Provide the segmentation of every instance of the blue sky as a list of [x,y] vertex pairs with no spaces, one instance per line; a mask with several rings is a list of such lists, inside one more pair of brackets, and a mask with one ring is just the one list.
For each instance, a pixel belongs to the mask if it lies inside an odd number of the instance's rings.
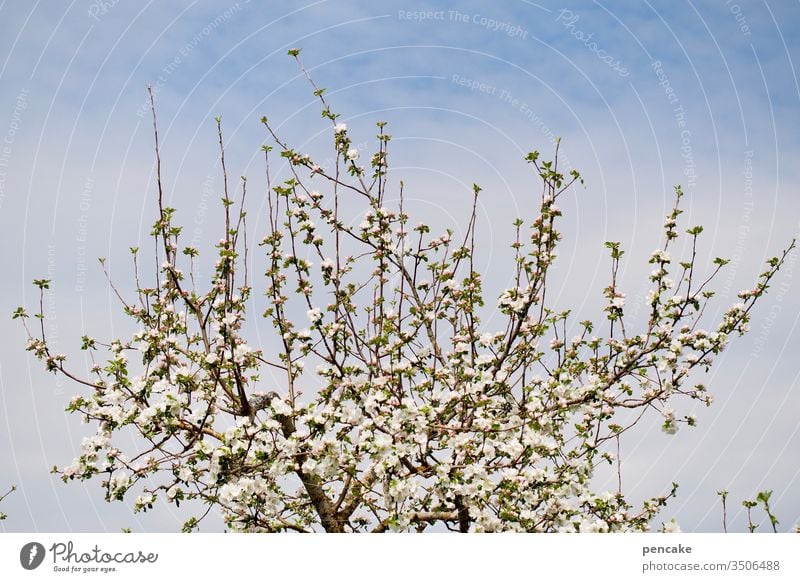
[[[223,116],[231,175],[261,176],[259,146],[267,140],[259,117],[267,115],[291,144],[327,152],[318,105],[286,49],[297,46],[318,84],[327,88],[334,107],[369,147],[375,120],[390,121],[394,177],[404,180],[416,209],[437,225],[462,226],[472,182],[484,187],[479,228],[486,241],[479,261],[502,288],[510,221],[531,209],[537,186],[522,158],[528,150],[552,151],[554,136],[561,136],[564,159],[584,173],[587,185],[564,200],[564,239],[553,289],[558,302],[594,318],[609,269],[602,241],[619,240],[627,251],[623,277],[631,301],[644,294],[645,257],[658,243],[658,229],[677,182],[686,190],[686,221],[705,225],[701,260],[720,255],[735,258],[720,280],[722,308],[753,281],[764,259],[777,253],[800,229],[798,157],[800,150],[800,3],[751,1],[657,2],[342,2],[148,2],[76,0],[70,3],[0,2],[0,200],[2,242],[0,314],[34,300],[30,280],[43,275],[54,279],[49,330],[61,351],[74,355],[84,329],[96,335],[123,335],[128,325],[109,293],[94,257],[108,257],[114,279],[130,289],[127,248],[141,243],[155,215],[151,126],[144,109],[147,83],[156,88],[167,191],[193,238],[215,241],[215,201],[220,187],[213,117]],[[699,427],[668,438],[653,427],[643,427],[624,451],[625,489],[641,497],[661,492],[675,479],[683,486],[663,518],[676,517],[685,530],[716,531],[721,525],[715,490],[731,489],[733,529],[746,528],[738,500],[774,488],[775,509],[785,529],[800,520],[800,456],[798,368],[800,294],[791,260],[754,314],[751,334],[733,343],[706,380],[718,399],[713,407],[698,411]],[[6,317],[0,320],[0,489],[15,482],[21,489],[4,502],[4,530],[174,531],[183,520],[170,505],[142,517],[119,504],[104,504],[98,483],[64,485],[48,473],[50,466],[68,464],[87,428],[62,410],[77,388],[43,373],[24,351],[24,333]]]

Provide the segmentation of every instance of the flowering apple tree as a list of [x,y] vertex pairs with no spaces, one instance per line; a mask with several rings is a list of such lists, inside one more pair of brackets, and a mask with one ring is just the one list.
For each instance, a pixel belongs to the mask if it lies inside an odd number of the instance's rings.
[[[67,408],[97,427],[96,434],[84,440],[82,454],[69,466],[53,469],[66,481],[101,476],[106,499],[131,501],[137,510],[151,510],[159,497],[176,504],[192,499],[220,512],[231,530],[312,532],[422,531],[432,527],[457,531],[645,531],[676,490],[676,484],[636,508],[620,490],[595,491],[592,476],[603,463],[619,470],[616,452],[620,438],[645,415],[660,417],[667,434],[696,419],[676,412],[684,399],[712,403],[709,391],[689,377],[694,369],[707,370],[732,337],[746,333],[751,310],[795,243],[770,261],[756,283],[710,327],[703,326],[704,310],[715,295],[710,283],[728,261],[718,258],[703,277],[694,258],[701,227],[689,228],[692,256],[681,261],[670,255],[679,231],[681,189],[663,226],[664,244],[652,253],[646,325],[634,330],[625,320],[625,297],[616,280],[623,249],[609,241],[610,277],[600,324],[583,320],[575,337],[567,337],[570,311],[558,311],[547,301],[547,282],[560,239],[558,199],[582,178],[577,171],[561,173],[557,157],[546,162],[534,151],[525,158],[543,185],[537,214],[514,222],[516,236],[509,255],[511,285],[496,298],[485,297],[481,274],[474,269],[477,200],[481,189],[475,186],[463,237],[448,231],[436,235],[406,214],[402,182],[392,204],[387,203],[389,136],[378,122],[378,148],[363,165],[346,126],[328,106],[323,90],[314,85],[335,151],[335,164],[326,169],[281,141],[266,118],[261,119],[273,144],[264,148],[268,213],[256,256],[265,264],[263,275],[248,272],[247,179],[241,178],[241,197],[229,194],[221,121],[217,121],[224,186],[224,227],[210,284],[203,286],[196,276],[197,249],[181,245],[175,209],[164,206],[156,119],[153,107],[159,212],[152,234],[158,268],[151,281],[142,281],[138,248],[132,249],[137,285],[130,298],[114,287],[126,314],[140,326],[134,337],[103,342],[85,335],[81,345],[95,362],[87,378],[68,368],[66,355],[52,353],[43,325],[28,328],[28,348],[53,372],[66,375],[84,387]],[[274,331],[260,347],[248,342],[245,323],[251,309],[258,309]],[[269,167],[276,151],[289,167],[287,179],[275,184]],[[351,225],[341,214],[343,202],[361,204],[363,222]],[[138,437],[139,449],[122,451],[116,444],[131,431]],[[491,329],[481,321],[492,309],[500,312],[502,323]],[[201,517],[187,520],[185,530],[197,529]],[[34,282],[43,291],[50,281]],[[43,302],[35,318],[44,319]],[[14,317],[28,318],[21,307]]]

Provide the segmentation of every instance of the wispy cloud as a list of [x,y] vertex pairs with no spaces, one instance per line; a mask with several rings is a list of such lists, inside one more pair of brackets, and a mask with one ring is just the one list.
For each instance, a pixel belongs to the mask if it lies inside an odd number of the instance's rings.
[[[560,135],[566,159],[586,174],[587,186],[564,204],[566,236],[556,278],[557,300],[591,316],[607,277],[602,241],[619,238],[629,252],[623,279],[634,299],[646,274],[644,256],[653,248],[673,184],[691,182],[686,219],[707,225],[704,256],[738,254],[726,284],[728,301],[755,278],[761,262],[800,232],[797,158],[800,153],[800,89],[797,68],[799,7],[795,4],[711,3],[546,2],[306,2],[190,1],[175,3],[83,2],[66,5],[5,3],[0,11],[0,218],[4,242],[1,314],[32,298],[27,281],[51,269],[55,279],[52,326],[62,350],[74,354],[80,329],[119,334],[125,325],[92,259],[108,255],[115,275],[127,278],[126,248],[138,243],[154,216],[151,131],[144,86],[156,87],[168,191],[193,237],[213,236],[214,200],[219,189],[212,116],[222,114],[234,172],[261,176],[258,147],[266,138],[257,120],[264,114],[278,121],[287,140],[322,152],[327,138],[311,91],[285,50],[302,46],[304,63],[367,145],[377,119],[390,120],[393,162],[417,198],[419,208],[441,224],[457,222],[459,204],[474,181],[483,185],[486,199],[479,228],[492,242],[481,257],[487,269],[503,263],[510,219],[529,208],[535,183],[521,157],[530,149],[550,150]],[[686,530],[720,528],[714,491],[727,486],[733,495],[750,496],[759,488],[775,489],[777,512],[788,522],[800,518],[800,501],[790,493],[798,483],[796,411],[799,405],[795,365],[787,355],[797,345],[800,298],[790,277],[779,300],[775,288],[754,314],[753,331],[723,356],[708,382],[718,399],[714,407],[698,412],[700,427],[670,439],[648,426],[624,453],[629,485],[641,497],[665,489],[673,478],[685,484],[677,503],[669,508]],[[21,330],[2,319],[1,411],[8,430],[0,432],[1,474],[20,484],[22,493],[6,500],[4,527],[18,530],[113,529],[134,524],[146,530],[174,530],[181,521],[166,507],[146,518],[134,517],[124,506],[103,504],[96,485],[62,487],[46,471],[68,460],[82,433],[62,411],[74,388],[59,386],[24,357]]]

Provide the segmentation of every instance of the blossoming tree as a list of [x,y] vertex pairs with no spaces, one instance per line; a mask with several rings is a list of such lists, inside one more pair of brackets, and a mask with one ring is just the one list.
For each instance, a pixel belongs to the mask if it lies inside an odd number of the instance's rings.
[[[710,328],[702,326],[705,307],[714,298],[711,282],[727,261],[716,259],[709,275],[701,278],[694,254],[701,227],[690,228],[692,257],[680,262],[669,253],[679,233],[681,189],[664,224],[664,245],[652,253],[646,325],[635,331],[625,320],[625,297],[616,280],[623,249],[609,241],[610,277],[601,324],[583,320],[575,337],[567,337],[569,311],[556,311],[547,300],[547,283],[560,239],[558,199],[581,178],[578,172],[561,173],[557,158],[544,162],[536,151],[525,158],[543,183],[538,214],[518,219],[510,255],[512,284],[496,300],[484,297],[482,276],[475,268],[477,185],[463,238],[448,231],[436,236],[406,213],[402,182],[394,204],[387,204],[389,136],[378,122],[378,147],[364,166],[347,130],[314,84],[337,156],[330,170],[282,142],[266,119],[261,119],[276,147],[264,146],[269,211],[258,256],[266,263],[263,279],[248,272],[247,181],[242,177],[239,203],[229,192],[221,125],[217,119],[224,187],[224,228],[210,285],[204,287],[195,275],[198,249],[181,245],[174,209],[164,206],[156,119],[153,107],[159,214],[152,231],[159,268],[148,285],[140,276],[138,248],[131,249],[136,272],[136,291],[128,298],[114,287],[125,311],[141,328],[132,338],[102,342],[85,335],[82,346],[96,363],[86,378],[69,369],[65,355],[52,353],[43,325],[28,329],[28,347],[49,369],[81,384],[84,390],[67,408],[97,426],[96,434],[84,440],[82,453],[71,465],[55,470],[66,480],[101,477],[107,500],[130,500],[138,510],[152,509],[159,496],[177,504],[190,499],[220,511],[230,529],[252,531],[422,531],[434,526],[459,531],[645,531],[675,491],[676,484],[635,508],[622,491],[594,491],[593,474],[603,463],[619,469],[615,451],[621,437],[646,414],[660,415],[666,433],[696,421],[675,411],[683,397],[711,404],[711,394],[689,376],[694,369],[707,370],[732,336],[746,333],[750,311],[793,246],[771,260],[755,285]],[[276,332],[261,347],[248,343],[243,325],[249,309],[257,307]],[[291,175],[276,185],[269,170],[273,150],[287,160]],[[342,217],[343,200],[362,204],[363,223],[351,227]],[[118,437],[131,431],[138,436],[138,450],[120,450]],[[482,321],[488,305],[502,315],[502,324],[490,329]],[[184,529],[197,529],[200,519],[191,517]],[[21,307],[14,317],[28,318]],[[34,282],[43,291],[49,281]]]

